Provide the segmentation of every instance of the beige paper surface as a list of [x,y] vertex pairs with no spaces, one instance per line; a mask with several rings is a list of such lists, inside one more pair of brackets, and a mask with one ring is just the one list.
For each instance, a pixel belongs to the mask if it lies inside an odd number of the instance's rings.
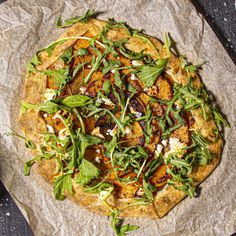
[[57,0],[52,1],[44,0],[34,0],[16,1],[10,0],[0,5],[0,156],[0,177],[28,221],[35,235],[59,235],[67,236],[82,235],[86,236],[93,235],[113,235],[106,217],[96,215],[88,211],[68,200],[62,201],[55,201],[52,195],[52,187],[44,181],[34,170],[29,177],[23,177],[23,161],[30,159],[32,154],[25,150],[24,144],[15,138],[4,135],[7,128],[1,124],[8,125],[19,131],[17,120],[19,108],[19,100],[22,93],[22,86],[27,62],[36,51],[53,41],[64,31],[54,28],[54,22],[61,13],[64,18],[82,14],[89,9],[105,12],[98,17],[103,20],[112,17],[119,21],[127,21],[132,28],[145,29],[146,33],[161,39],[164,31],[170,32],[175,41],[180,52],[186,55],[194,63],[200,63],[205,60],[209,61],[201,74],[208,89],[213,92],[222,110],[227,116],[231,124],[231,129],[226,129],[225,134],[226,143],[224,147],[221,163],[213,173],[201,186],[202,190],[200,197],[193,199],[186,198],[165,217],[159,220],[154,220],[146,218],[126,220],[142,227],[129,235],[143,235],[147,236],[158,235],[229,235],[236,231],[236,138],[235,125],[236,103],[236,68],[218,40],[202,16],[197,13],[189,0],[134,0],[130,1],[124,0],[90,0],[86,1],[76,0]]

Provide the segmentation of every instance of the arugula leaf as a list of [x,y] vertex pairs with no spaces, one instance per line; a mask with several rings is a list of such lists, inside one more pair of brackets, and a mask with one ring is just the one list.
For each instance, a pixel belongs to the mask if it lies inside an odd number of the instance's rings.
[[97,184],[93,185],[89,185],[83,188],[86,192],[93,194],[97,194],[103,191],[107,191],[111,192],[114,188],[114,186],[112,184],[104,182],[100,182]]
[[76,178],[76,183],[83,185],[85,185],[87,184],[92,180],[98,177],[100,177],[99,176],[101,172],[95,165],[85,159],[83,159],[80,166],[79,167],[79,173]]
[[65,191],[67,191],[72,194],[73,193],[72,186],[72,175],[73,171],[70,171],[66,173],[59,176],[54,177],[54,195],[57,200],[64,200],[65,198],[65,194],[64,196]]
[[57,82],[57,86],[59,87],[57,90],[56,96],[57,95],[59,95],[64,87],[72,78],[69,74],[69,66],[55,70],[49,70],[42,72],[46,75],[50,77]]
[[73,53],[72,47],[69,47],[60,57],[61,61],[62,59],[65,64],[65,65],[69,65],[68,64],[70,61],[72,57],[72,51]]
[[62,100],[61,104],[68,107],[72,108],[76,107],[80,107],[88,105],[92,100],[90,97],[84,95],[79,94],[75,95],[69,96]]
[[103,75],[107,74],[107,73],[113,69],[114,69],[120,66],[121,64],[122,63],[118,60],[105,60],[103,61],[104,67],[102,70]]
[[36,104],[32,104],[27,102],[22,101],[21,104],[21,108],[23,112],[24,110],[24,112],[28,109],[33,109],[42,111],[50,114],[55,113],[62,108],[57,104],[51,101],[47,101],[43,103]]
[[79,133],[81,134],[78,134],[78,135],[80,142],[80,151],[82,158],[84,155],[85,151],[87,147],[93,145],[98,144],[102,142],[102,139],[99,138],[94,136],[83,134]]
[[36,161],[40,161],[40,160],[44,159],[44,156],[38,155],[40,156],[37,156],[30,160],[24,163],[24,175],[26,176],[30,175],[30,172],[31,168],[33,165],[34,163],[35,165]]
[[90,70],[88,74],[84,80],[84,83],[88,83],[88,82],[95,71],[97,71],[97,70],[99,67],[101,63],[103,58],[105,58],[106,55],[110,52],[111,48],[110,46],[102,55],[97,48],[93,47],[92,49],[96,52],[98,56],[97,57],[93,57],[94,59],[92,61],[92,66],[93,66],[91,70]]
[[153,194],[151,190],[149,185],[151,185],[144,180],[143,181],[143,187],[145,195],[150,202],[153,201]]
[[79,48],[75,55],[78,56],[82,56],[89,55],[88,49],[84,48]]
[[145,113],[146,127],[145,139],[146,143],[150,143],[150,139],[152,134],[152,127],[151,123],[152,119],[152,113],[149,105],[148,105]]
[[139,226],[131,225],[129,224],[123,225],[123,221],[125,221],[121,218],[119,218],[120,211],[118,210],[113,210],[110,215],[111,215],[112,219],[111,224],[110,224],[112,228],[115,232],[117,236],[125,236],[127,232],[133,231],[139,229]]
[[167,173],[171,175],[173,179],[169,179],[167,183],[182,191],[183,191],[191,197],[195,196],[194,195],[195,187],[191,184],[193,183],[193,179],[188,177],[188,175],[192,173],[192,165],[191,160],[187,159],[181,159],[172,154],[171,153],[168,157],[164,159],[165,163],[167,167]]
[[226,121],[228,120],[224,118],[217,107],[212,107],[212,114],[217,127],[216,135],[216,139],[218,137],[219,133],[219,131],[224,124],[226,127],[230,127],[230,125],[228,121]]
[[67,41],[69,39],[64,38],[66,39],[61,38],[63,39],[59,39],[55,41],[50,44],[45,48],[40,50],[40,52],[43,51],[47,52],[47,53],[49,57],[51,56],[53,51],[57,45],[61,44]]
[[103,84],[102,90],[104,91],[106,95],[108,95],[110,91],[111,85],[110,80],[106,80]]
[[121,89],[122,83],[120,76],[120,75],[119,71],[115,69],[115,75],[114,73],[115,77],[115,85],[119,88]]
[[120,44],[119,49],[121,54],[127,58],[135,60],[141,59],[145,57],[147,55],[142,52],[144,51],[142,51],[138,53],[135,52],[128,49],[121,45]]
[[96,14],[97,13],[93,10],[87,10],[85,14],[81,16],[77,16],[72,18],[66,19],[65,19],[63,23],[63,21],[61,17],[62,16],[59,16],[56,22],[56,27],[59,28],[64,28],[72,25],[78,22],[86,23],[90,18]]
[[40,65],[41,63],[41,62],[37,54],[37,52],[29,61],[27,64],[27,73],[30,74],[34,72],[37,72],[38,70],[37,71],[36,66]]
[[170,52],[171,42],[169,37],[167,33],[165,31],[164,36],[164,47],[168,55],[169,56],[170,56]]
[[169,59],[158,59],[155,65],[151,65],[149,64],[141,66],[138,69],[138,73],[137,73],[140,80],[144,83],[145,87],[151,87],[154,83],[159,75],[163,72],[167,64],[168,60]]

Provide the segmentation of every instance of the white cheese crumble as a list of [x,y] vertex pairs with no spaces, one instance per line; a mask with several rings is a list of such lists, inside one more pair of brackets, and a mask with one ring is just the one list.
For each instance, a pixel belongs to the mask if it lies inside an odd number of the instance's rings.
[[144,189],[143,188],[139,188],[136,192],[136,195],[140,197],[142,197],[144,194]]
[[96,149],[96,153],[101,153],[101,150],[100,149]]
[[125,127],[124,129],[126,134],[127,134],[131,133],[131,131],[130,127],[126,126]]
[[86,66],[89,68],[91,68],[91,65]]
[[138,80],[138,78],[134,75],[136,74],[131,74],[131,80],[136,81],[134,80]]
[[167,146],[167,142],[168,143],[166,139],[162,140],[161,142],[163,146]]
[[[169,154],[183,151],[183,150],[186,146],[186,144],[181,142],[180,141],[178,138],[169,138],[169,143],[170,149],[166,154],[165,152],[165,157],[168,157]],[[181,157],[181,154],[180,155]]]
[[115,74],[115,70],[113,69],[112,68],[111,73]]
[[48,115],[49,114],[45,113],[44,112],[43,117],[47,118],[45,117],[48,117]]
[[112,136],[114,136],[116,132],[117,128],[117,124],[112,130],[110,129],[107,130],[106,134]]
[[130,110],[132,114],[133,114],[138,118],[142,116],[142,113],[137,111],[132,107],[131,106]]
[[140,66],[144,64],[140,61],[138,60],[137,60],[133,60],[132,59],[131,64],[135,66]]
[[81,94],[84,95],[86,92],[86,87],[80,87],[79,89]]
[[102,191],[101,191],[99,195],[99,199],[103,201],[103,199],[104,201],[109,194],[109,191],[104,191],[106,190]]
[[102,162],[101,161],[101,160],[97,155],[95,158],[95,162],[98,163]]
[[66,138],[68,135],[69,137],[69,133],[67,129],[68,128],[64,128],[60,130],[58,135],[59,139],[63,139],[62,140]]
[[113,106],[114,104],[109,98],[105,98],[103,96],[100,100],[100,98],[96,100],[96,103],[100,104],[104,103],[104,104],[109,106]]
[[111,106],[115,104],[108,98],[102,98],[102,100],[106,105]]
[[100,132],[100,127],[97,127],[93,129],[91,133],[91,135],[104,139],[105,138]]
[[48,89],[45,89],[44,95],[43,98],[44,96],[44,101],[52,100],[56,94],[54,89],[51,89],[47,88]]
[[47,124],[46,126],[49,133],[54,133],[54,128],[50,125]]
[[155,152],[156,157],[159,157],[162,152],[163,148],[163,145],[161,144],[157,144]]

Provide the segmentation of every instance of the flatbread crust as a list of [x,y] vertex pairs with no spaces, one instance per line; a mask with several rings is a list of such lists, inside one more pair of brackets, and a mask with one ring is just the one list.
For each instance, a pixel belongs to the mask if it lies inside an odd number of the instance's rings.
[[[120,215],[124,217],[148,217],[157,218],[162,217],[166,214],[187,195],[183,192],[178,190],[171,186],[166,185],[163,190],[159,191],[155,197],[153,202],[146,206],[135,205],[131,206],[135,201],[134,199],[115,199],[111,196],[107,201],[112,207],[116,207],[120,209],[125,208]],[[29,110],[25,113],[20,115],[20,124],[26,136],[39,144],[41,141],[42,133],[46,132],[46,125],[38,111]],[[67,194],[70,199],[90,210],[98,213],[108,215],[110,210],[100,201],[98,194],[91,194],[84,192],[82,188],[73,181],[73,195]],[[36,72],[33,76],[27,77],[25,82],[23,100],[34,104],[42,102],[44,92],[46,88],[46,77]],[[148,37],[152,43],[145,42],[139,38],[134,37],[130,37],[126,45],[128,49],[137,52],[144,50],[155,59],[167,56],[165,51],[161,42],[154,38]],[[220,136],[216,142],[209,144],[209,148],[213,154],[213,158],[210,164],[205,166],[199,166],[194,169],[191,177],[195,179],[197,185],[201,183],[216,167],[220,160],[222,145],[222,140]],[[86,23],[77,23],[62,34],[60,38],[82,36],[87,33],[96,36],[107,22],[95,19],[91,19]],[[40,55],[42,64],[37,67],[40,70],[44,70],[54,63],[64,51],[75,43],[76,39],[65,42],[56,46],[52,53],[51,57],[48,57],[47,53],[43,52]],[[209,139],[214,136],[214,130],[216,126],[212,118],[206,121],[202,118],[200,110],[197,109],[191,112],[195,119],[195,128],[199,130],[203,136]],[[183,85],[187,83],[187,75],[180,67],[180,60],[172,54],[169,60],[169,66],[168,71],[174,81]],[[52,183],[56,166],[54,160],[42,161],[38,163],[37,168],[39,172],[45,180]],[[124,29],[111,30],[108,34],[108,38],[112,40],[119,40],[127,37],[128,35]],[[202,86],[197,74],[192,74],[196,79],[197,86]]]

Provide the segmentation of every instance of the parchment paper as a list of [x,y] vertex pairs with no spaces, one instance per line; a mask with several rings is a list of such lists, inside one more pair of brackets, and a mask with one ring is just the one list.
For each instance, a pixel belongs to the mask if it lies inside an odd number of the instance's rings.
[[[59,0],[55,1],[41,0],[32,0],[16,1],[10,0],[0,5],[0,123],[10,126],[19,131],[17,120],[19,105],[26,67],[26,63],[37,50],[45,46],[57,38],[64,31],[55,29],[54,24],[59,14],[66,18],[82,14],[88,9],[93,9],[105,12],[99,16],[103,20],[112,17],[120,21],[126,21],[134,28],[145,29],[148,34],[161,39],[164,31],[170,32],[175,41],[180,52],[186,55],[195,63],[199,63],[205,60],[209,61],[201,74],[208,89],[214,93],[223,112],[227,115],[232,127],[225,130],[225,137],[226,143],[224,147],[221,163],[211,176],[201,185],[202,189],[200,197],[193,199],[186,198],[165,217],[159,220],[154,220],[146,218],[138,219],[128,219],[130,223],[138,224],[141,228],[129,235],[229,235],[236,231],[236,162],[235,157],[236,137],[235,133],[236,81],[236,68],[218,40],[202,16],[197,13],[189,0],[152,0],[134,0],[130,1],[122,0],[90,0],[86,1],[76,0]],[[35,171],[28,177],[23,177],[23,161],[30,159],[31,154],[25,150],[24,144],[15,138],[4,135],[7,127],[0,125],[0,177],[28,221],[35,235],[61,235],[65,236],[84,235],[112,235],[106,217],[95,215],[67,200],[61,202],[53,199],[51,186],[45,183]]]

